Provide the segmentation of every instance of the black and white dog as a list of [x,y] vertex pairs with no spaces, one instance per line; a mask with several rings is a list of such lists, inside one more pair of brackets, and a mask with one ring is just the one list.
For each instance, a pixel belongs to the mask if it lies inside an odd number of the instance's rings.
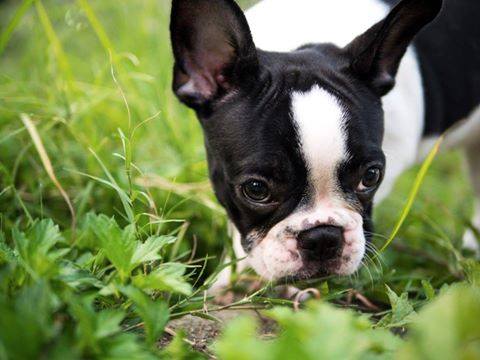
[[[175,63],[173,88],[180,100],[195,110],[203,128],[211,178],[216,194],[235,227],[234,246],[237,256],[267,279],[306,278],[321,274],[350,275],[359,268],[372,230],[371,217],[374,195],[377,202],[388,194],[396,177],[420,158],[439,135],[449,129],[444,148],[459,146],[466,150],[476,193],[480,198],[480,0],[446,0],[442,10],[442,0],[264,0],[244,14],[233,0],[173,0],[171,32]],[[465,237],[468,244],[474,243],[474,235],[468,232]],[[474,224],[480,225],[480,209],[478,205]]]

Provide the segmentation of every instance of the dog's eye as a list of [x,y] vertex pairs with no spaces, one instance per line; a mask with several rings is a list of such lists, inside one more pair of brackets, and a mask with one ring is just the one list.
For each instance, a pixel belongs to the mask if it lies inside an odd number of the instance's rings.
[[267,202],[270,198],[270,193],[268,185],[264,182],[260,180],[250,180],[242,185],[242,190],[245,197],[251,201],[261,203]]
[[381,179],[382,173],[381,169],[378,167],[370,167],[364,174],[362,180],[357,189],[357,192],[365,192],[374,189],[379,183]]

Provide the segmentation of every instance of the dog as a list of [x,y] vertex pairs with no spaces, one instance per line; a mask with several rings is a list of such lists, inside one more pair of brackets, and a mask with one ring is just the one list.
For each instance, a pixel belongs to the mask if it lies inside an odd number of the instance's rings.
[[[195,110],[203,130],[210,177],[216,196],[226,211],[234,229],[233,246],[241,267],[251,267],[265,280],[304,279],[322,275],[350,275],[360,268],[372,230],[372,207],[387,196],[399,174],[423,157],[442,133],[447,132],[442,148],[462,147],[466,152],[476,195],[480,197],[480,41],[480,2],[473,0],[331,0],[263,0],[245,14],[233,0],[173,0],[170,29],[174,60],[173,90],[180,101]],[[465,234],[466,246],[476,245],[474,233],[469,232]],[[477,201],[473,224],[480,226],[480,205]],[[223,273],[223,282],[228,281],[228,273]]]

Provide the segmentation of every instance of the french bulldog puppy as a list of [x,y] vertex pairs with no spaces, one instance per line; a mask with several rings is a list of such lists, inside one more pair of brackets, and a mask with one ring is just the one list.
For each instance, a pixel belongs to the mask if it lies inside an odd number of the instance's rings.
[[[372,230],[372,211],[375,195],[377,203],[388,194],[397,176],[417,161],[439,135],[449,130],[444,147],[464,147],[469,162],[476,194],[480,196],[480,2],[473,0],[449,0],[442,6],[442,0],[406,0],[400,1],[360,0],[263,0],[245,14],[233,0],[172,0],[171,39],[175,59],[173,89],[183,103],[195,110],[204,132],[211,181],[218,199],[226,210],[234,228],[234,248],[243,266],[250,266],[267,280],[308,278],[327,274],[350,275],[360,267]],[[474,224],[480,226],[480,207],[477,202]],[[473,233],[466,233],[467,246],[475,243]]]

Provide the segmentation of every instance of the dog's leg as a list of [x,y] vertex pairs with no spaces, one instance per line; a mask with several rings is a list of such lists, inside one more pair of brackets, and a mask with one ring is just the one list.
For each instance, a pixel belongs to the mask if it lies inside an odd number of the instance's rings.
[[[249,267],[247,255],[243,249],[241,242],[241,236],[237,229],[232,225],[234,224],[229,224],[229,234],[232,238],[233,246],[234,253],[237,260],[236,267],[237,272],[239,273],[243,271]],[[218,276],[217,280],[214,283],[209,290],[209,293],[216,296],[220,294],[229,287],[232,273],[232,266],[228,266],[222,270]],[[225,259],[225,263],[231,262],[230,256]]]
[[[476,199],[475,198],[474,216],[472,220],[472,224],[478,231],[480,228],[480,155],[479,157],[480,149],[480,143],[479,145],[467,147],[466,152],[467,160],[470,172],[470,175]],[[470,249],[474,251],[480,256],[480,249],[477,237],[473,231],[469,229],[464,235],[463,244],[465,248]]]

